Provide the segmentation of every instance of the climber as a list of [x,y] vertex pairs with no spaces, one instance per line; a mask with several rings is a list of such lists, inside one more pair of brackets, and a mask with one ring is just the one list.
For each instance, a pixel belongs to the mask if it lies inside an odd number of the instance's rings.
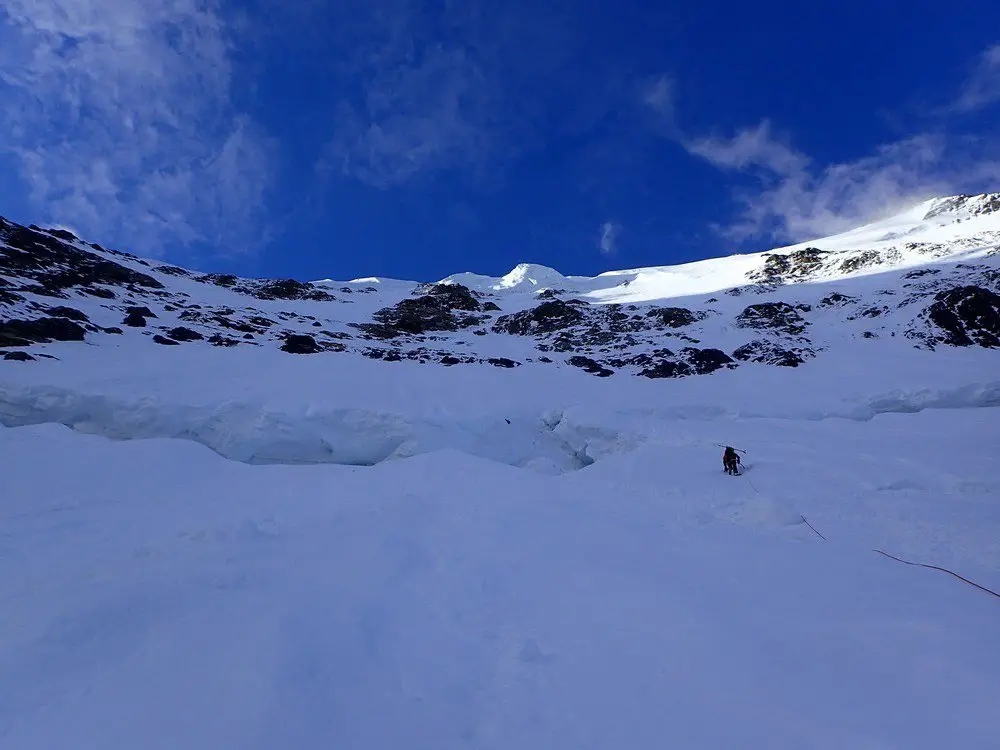
[[739,467],[741,463],[740,457],[732,447],[726,446],[723,457],[723,466],[727,474],[735,475],[739,476]]

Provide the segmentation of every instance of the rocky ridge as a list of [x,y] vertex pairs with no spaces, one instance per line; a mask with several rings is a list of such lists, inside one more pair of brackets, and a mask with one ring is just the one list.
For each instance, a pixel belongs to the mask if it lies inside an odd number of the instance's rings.
[[[430,284],[398,284],[382,289],[379,280],[342,283],[240,278],[225,274],[202,274],[84,242],[67,231],[25,226],[0,218],[0,359],[30,363],[40,356],[60,357],[58,342],[103,344],[146,339],[150,346],[271,347],[293,355],[357,355],[388,362],[410,360],[447,366],[483,364],[504,368],[566,364],[598,377],[626,373],[651,378],[687,377],[747,366],[797,367],[851,339],[897,339],[919,348],[966,347],[1000,348],[1000,224],[945,240],[929,239],[911,232],[852,247],[823,247],[823,242],[760,254],[739,282],[710,295],[687,295],[636,302],[612,301],[569,283],[544,287],[532,286],[531,265],[518,266],[517,287],[477,289],[452,280]],[[959,223],[1000,215],[1000,194],[945,198],[932,205],[923,219]],[[628,289],[629,277],[616,287]]]

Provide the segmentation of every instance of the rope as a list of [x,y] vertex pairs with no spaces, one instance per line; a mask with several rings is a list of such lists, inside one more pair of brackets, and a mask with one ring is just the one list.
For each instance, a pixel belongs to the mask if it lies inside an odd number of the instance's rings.
[[956,573],[943,567],[907,561],[889,554],[881,550],[875,549],[873,551],[904,564],[932,569],[947,573],[966,583],[984,591],[996,597],[1000,598],[1000,594],[992,590],[967,579]]
[[[878,549],[873,550],[873,551],[898,562],[908,565],[936,570],[946,573],[970,585],[996,597],[1000,599],[1000,593],[974,582],[948,569],[934,565],[926,564],[904,560]],[[824,540],[828,539],[821,533],[808,521],[804,515],[800,514],[803,522],[818,536]],[[747,481],[756,494],[760,494],[759,490],[754,486],[751,480],[747,477]],[[746,453],[738,449],[734,449],[741,453]],[[727,447],[720,444],[715,444],[721,447]]]
[[805,516],[800,514],[803,522],[818,535],[821,539],[826,540],[826,537],[823,535],[814,527],[808,521]]

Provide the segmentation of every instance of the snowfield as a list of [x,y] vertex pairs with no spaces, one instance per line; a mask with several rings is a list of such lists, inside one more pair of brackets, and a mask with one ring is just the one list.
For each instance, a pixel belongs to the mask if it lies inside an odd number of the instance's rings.
[[[391,331],[379,342],[359,334],[381,309],[410,302],[431,317],[444,314],[406,282],[365,278],[360,290],[323,300],[255,297],[239,288],[115,255],[95,271],[88,255],[55,279],[31,266],[29,248],[42,232],[21,228],[8,254],[28,276],[0,290],[10,327],[6,344],[38,356],[0,362],[0,742],[1,750],[282,748],[555,750],[650,748],[844,750],[996,750],[1000,745],[1000,597],[938,570],[902,564],[875,551],[950,570],[1000,594],[1000,366],[990,341],[1000,222],[997,195],[961,199],[958,219],[948,198],[817,244],[852,261],[892,258],[873,270],[823,277],[843,260],[825,257],[816,278],[795,280],[815,259],[806,252],[779,285],[720,298],[687,325],[620,331],[630,355],[699,338],[729,351],[760,335],[793,347],[803,334],[778,311],[768,332],[737,325],[751,302],[794,301],[817,351],[792,367],[750,361],[692,376],[637,377],[628,364],[607,375],[572,364],[574,350],[542,349],[570,329],[574,346],[589,347],[591,321],[534,337],[510,331],[432,328],[413,339]],[[561,287],[594,303],[639,303],[740,287],[769,260],[736,256],[684,266],[619,271],[584,280],[526,263],[500,279],[463,273],[448,280],[491,295],[498,315],[537,308],[539,290]],[[948,279],[985,286],[966,300],[956,330],[977,333],[978,346],[907,336]],[[97,279],[110,268],[124,280],[109,298],[64,281],[77,273]],[[91,326],[84,340],[15,342],[39,329],[73,331],[68,315]],[[330,337],[314,353],[291,354],[277,345],[320,328]],[[743,476],[724,475],[720,457],[725,444],[745,450]],[[213,345],[208,335],[269,316],[237,341]],[[164,344],[153,339],[183,321],[206,335]],[[473,350],[481,357],[512,357],[518,363],[470,359],[451,366],[434,358]],[[388,362],[370,356],[375,348],[414,356]],[[938,282],[901,273],[922,264]],[[124,313],[142,322],[113,334]],[[834,298],[851,294],[856,316]],[[38,245],[59,259],[61,245]]]
[[[4,424],[0,437],[4,479],[0,545],[0,739],[4,748],[271,748],[275,747],[578,748],[635,747],[996,748],[995,706],[1000,702],[1000,600],[938,571],[900,565],[871,550],[946,567],[1000,592],[1000,489],[992,457],[1000,440],[999,388],[987,352],[966,350],[949,358],[913,351],[894,373],[862,366],[728,373],[670,382],[596,380],[572,368],[506,373],[487,366],[451,369],[354,361],[341,369],[275,352],[154,351],[145,358],[86,347],[32,370],[9,370],[0,386]],[[721,473],[719,441],[746,448],[747,474],[735,479]]]
[[[881,416],[869,421],[664,423],[661,440],[560,477],[543,477],[448,449],[368,468],[336,466],[250,466],[226,460],[189,440],[110,441],[49,425],[0,430],[0,450],[5,458],[0,733],[5,748],[91,747],[205,748],[344,747],[602,748],[606,747],[995,748],[1000,601],[942,573],[901,565],[871,552],[872,547],[953,566],[981,584],[1000,589],[997,482],[982,442],[997,444],[998,409]],[[754,448],[744,478],[725,477],[709,440],[721,433]],[[801,521],[803,515],[829,540],[824,542]]]

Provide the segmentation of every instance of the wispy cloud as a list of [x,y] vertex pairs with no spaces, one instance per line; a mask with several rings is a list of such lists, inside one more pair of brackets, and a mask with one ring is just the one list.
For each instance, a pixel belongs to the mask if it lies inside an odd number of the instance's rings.
[[978,58],[969,77],[953,106],[954,111],[966,113],[979,110],[996,102],[1000,101],[1000,42],[985,50]]
[[601,252],[606,255],[611,255],[617,252],[617,246],[622,229],[622,227],[619,223],[612,221],[606,221],[601,225],[598,243],[598,247]]
[[240,251],[259,245],[264,194],[270,181],[270,143],[247,118],[234,111],[230,96],[232,74],[230,40],[216,0],[173,0],[165,4],[136,0],[9,0],[0,11],[0,87],[6,106],[0,118],[0,147],[16,157],[34,203],[49,220],[76,225],[80,231],[110,244],[127,242],[139,253],[158,255],[180,245],[208,242],[223,251]]
[[675,86],[673,78],[665,74],[661,74],[650,79],[641,88],[640,97],[643,104],[668,121],[672,121],[674,117],[674,110]]
[[924,135],[881,146],[869,156],[853,161],[831,164],[813,172],[807,169],[808,159],[799,153],[797,159],[781,159],[765,168],[756,189],[744,188],[737,191],[737,198],[743,207],[736,220],[724,228],[723,233],[732,240],[741,241],[757,236],[772,236],[778,239],[799,240],[827,235],[848,229],[885,214],[896,212],[927,198],[952,191],[949,170],[944,162],[945,146],[940,138]]
[[[525,0],[497,4],[478,0],[426,4],[417,0],[342,0],[334,14],[340,21],[330,26],[325,46],[337,48],[342,58],[331,72],[332,119],[330,139],[317,166],[323,174],[347,177],[384,190],[443,172],[491,185],[516,158],[565,134],[577,135],[595,127],[623,94],[612,82],[615,76],[594,58],[585,23],[569,5],[534,3]],[[556,107],[553,102],[572,100],[573,106]]]
[[477,62],[463,50],[438,47],[426,51],[420,60],[389,66],[378,71],[368,83],[363,102],[355,105],[346,102],[340,107],[335,132],[327,147],[322,167],[334,169],[375,187],[384,188],[404,183],[421,172],[477,162],[491,147],[491,134],[487,126],[489,101],[488,88]]
[[711,137],[698,139],[684,144],[688,151],[703,158],[721,168],[738,170],[759,169],[778,176],[791,177],[803,172],[809,164],[809,159],[773,134],[771,124],[768,120],[764,120],[758,126],[740,131],[732,138]]
[[[733,221],[717,228],[728,238],[740,242],[754,237],[796,241],[832,234],[904,209],[932,196],[996,189],[1000,178],[1000,141],[995,133],[974,137],[956,138],[944,126],[881,145],[859,159],[817,166],[809,156],[794,147],[788,138],[777,135],[767,119],[755,126],[745,128],[728,137],[686,137],[678,134],[675,139],[691,154],[700,157],[721,170],[744,175],[732,192],[742,207]],[[951,112],[976,110],[1000,98],[1000,44],[981,54],[974,74],[967,83]]]

